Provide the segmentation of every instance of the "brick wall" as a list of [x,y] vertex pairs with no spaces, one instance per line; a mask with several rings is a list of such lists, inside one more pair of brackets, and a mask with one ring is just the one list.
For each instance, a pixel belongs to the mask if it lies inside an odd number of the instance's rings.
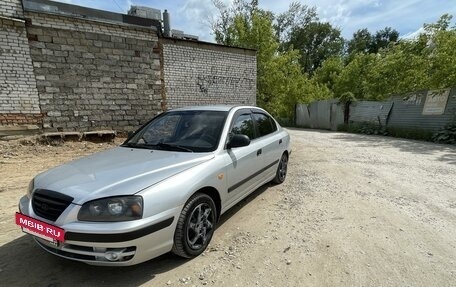
[[225,104],[241,104],[256,105],[256,51],[228,47],[205,43],[186,41],[174,39],[162,39],[164,82],[167,108],[175,108],[190,105]]
[[[31,58],[26,33],[24,21],[18,19],[6,17],[0,18],[0,125],[33,124],[40,124],[40,113],[38,96]],[[8,13],[14,16],[18,16],[19,10],[15,10],[16,6],[12,5],[10,0],[0,5],[1,13]]]
[[30,12],[26,12],[25,17],[29,19],[30,25],[27,30],[40,101],[41,111],[44,115],[43,123],[44,129],[63,130],[86,130],[103,129],[128,130],[135,128],[160,112],[161,108],[160,81],[159,82],[160,68],[159,55],[155,48],[158,40],[155,28],[146,28],[104,23],[94,21]]
[[1,0],[0,7],[0,16],[7,17],[19,18],[22,19],[23,17],[23,11],[22,7],[21,2],[20,0]]
[[55,131],[81,131],[107,129],[124,130],[133,130],[165,109],[191,105],[224,104],[255,104],[256,86],[256,51],[226,47],[208,43],[162,38],[158,39],[157,23],[146,19],[41,0],[24,2],[25,12],[22,11],[21,0],[2,0],[0,7],[0,128],[12,125],[27,128],[42,128]]

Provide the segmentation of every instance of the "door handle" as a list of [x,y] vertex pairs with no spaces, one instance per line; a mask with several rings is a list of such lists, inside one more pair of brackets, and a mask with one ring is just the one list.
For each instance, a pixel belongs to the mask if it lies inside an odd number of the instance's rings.
[[257,152],[257,156],[261,155],[262,153],[262,149],[259,149]]
[[280,145],[282,143],[282,139],[280,139],[279,142]]

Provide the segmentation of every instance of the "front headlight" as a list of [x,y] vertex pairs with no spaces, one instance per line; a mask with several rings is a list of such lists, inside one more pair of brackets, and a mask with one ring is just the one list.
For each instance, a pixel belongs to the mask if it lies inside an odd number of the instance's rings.
[[34,188],[34,179],[32,179],[29,184],[28,187],[27,194],[26,194],[29,199],[33,198],[32,197],[32,195]]
[[120,196],[118,197],[113,197],[95,200],[83,204],[78,214],[78,220],[85,221],[107,221],[109,222],[126,221],[134,220],[142,218],[143,210],[143,198],[140,196]]

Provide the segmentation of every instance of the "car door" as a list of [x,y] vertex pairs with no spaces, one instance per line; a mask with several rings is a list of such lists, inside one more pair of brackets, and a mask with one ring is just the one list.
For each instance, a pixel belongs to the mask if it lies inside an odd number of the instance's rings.
[[227,185],[227,200],[226,204],[229,208],[247,193],[254,189],[256,184],[255,177],[255,173],[258,168],[259,159],[261,156],[259,143],[255,140],[256,136],[256,133],[251,112],[249,109],[244,109],[236,112],[232,121],[229,132],[231,134],[243,134],[248,136],[252,140],[248,146],[235,148],[226,149],[227,157],[226,179]]
[[259,146],[259,151],[261,155],[258,159],[258,166],[260,173],[257,180],[262,181],[266,181],[275,175],[277,167],[282,151],[281,147],[282,143],[280,136],[277,132],[277,127],[273,119],[262,111],[258,110],[259,111],[253,110],[252,116],[256,130],[257,137],[256,140]]

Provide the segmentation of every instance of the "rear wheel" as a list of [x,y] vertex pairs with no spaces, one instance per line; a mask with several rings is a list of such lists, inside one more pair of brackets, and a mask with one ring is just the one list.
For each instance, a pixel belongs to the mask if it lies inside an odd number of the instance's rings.
[[215,230],[216,218],[216,209],[215,204],[211,197],[205,194],[197,193],[190,198],[184,207],[178,221],[174,237],[173,253],[186,258],[192,258],[198,256],[205,250],[209,243]]
[[277,169],[275,178],[273,180],[274,183],[279,184],[283,183],[286,177],[287,171],[288,159],[288,155],[285,153],[283,153],[279,162],[278,168]]

